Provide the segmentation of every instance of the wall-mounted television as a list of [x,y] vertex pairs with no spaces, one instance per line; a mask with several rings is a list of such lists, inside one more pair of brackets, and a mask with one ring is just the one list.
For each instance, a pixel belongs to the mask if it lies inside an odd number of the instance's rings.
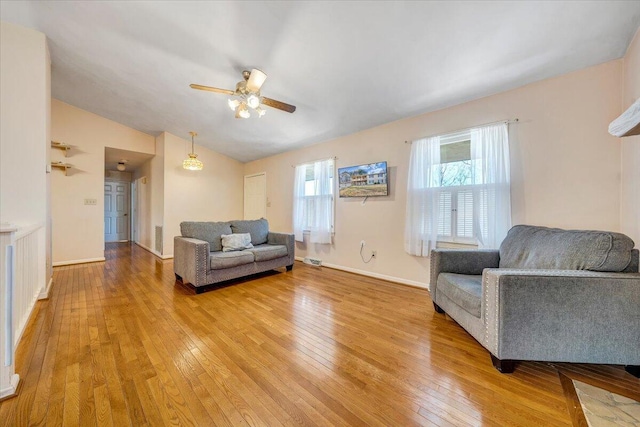
[[379,162],[339,168],[338,171],[339,197],[362,197],[387,196],[389,192],[389,188],[387,162]]

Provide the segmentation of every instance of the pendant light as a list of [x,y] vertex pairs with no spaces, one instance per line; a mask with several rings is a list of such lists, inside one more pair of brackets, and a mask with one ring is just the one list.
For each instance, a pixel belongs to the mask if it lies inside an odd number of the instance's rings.
[[190,154],[189,152],[189,158],[183,161],[183,168],[189,170],[203,170],[203,163],[197,159],[197,155],[194,151],[194,137],[197,136],[197,132],[192,131],[188,133],[190,133],[192,141],[192,149]]

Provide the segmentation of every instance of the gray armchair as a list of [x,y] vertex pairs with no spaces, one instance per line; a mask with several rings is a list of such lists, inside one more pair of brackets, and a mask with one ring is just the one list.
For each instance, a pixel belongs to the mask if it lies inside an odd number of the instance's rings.
[[502,373],[513,372],[516,361],[528,360],[558,362],[617,364],[627,365],[627,370],[637,376],[640,363],[640,275],[638,271],[639,253],[631,239],[619,233],[551,229],[543,227],[517,226],[511,229],[499,250],[433,250],[431,256],[431,294],[436,312],[448,314],[490,352],[494,366]]

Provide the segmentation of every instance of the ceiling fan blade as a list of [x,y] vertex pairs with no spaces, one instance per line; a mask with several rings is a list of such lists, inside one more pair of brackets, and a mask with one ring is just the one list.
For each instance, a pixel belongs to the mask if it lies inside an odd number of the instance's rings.
[[261,87],[268,76],[265,73],[258,69],[252,69],[252,70],[246,84],[246,88],[251,92],[259,92]]
[[235,93],[235,91],[231,90],[223,89],[195,84],[191,84],[190,86],[191,88],[201,90],[208,91],[230,95],[236,94]]
[[262,102],[263,104],[283,111],[291,113],[295,112],[296,108],[295,106],[275,100],[266,97],[262,97]]

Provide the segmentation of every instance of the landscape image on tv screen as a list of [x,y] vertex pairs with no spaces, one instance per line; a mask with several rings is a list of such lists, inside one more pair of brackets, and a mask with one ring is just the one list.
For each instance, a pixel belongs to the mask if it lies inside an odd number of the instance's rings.
[[388,196],[388,184],[387,161],[340,168],[338,169],[339,185],[339,197],[357,197]]

